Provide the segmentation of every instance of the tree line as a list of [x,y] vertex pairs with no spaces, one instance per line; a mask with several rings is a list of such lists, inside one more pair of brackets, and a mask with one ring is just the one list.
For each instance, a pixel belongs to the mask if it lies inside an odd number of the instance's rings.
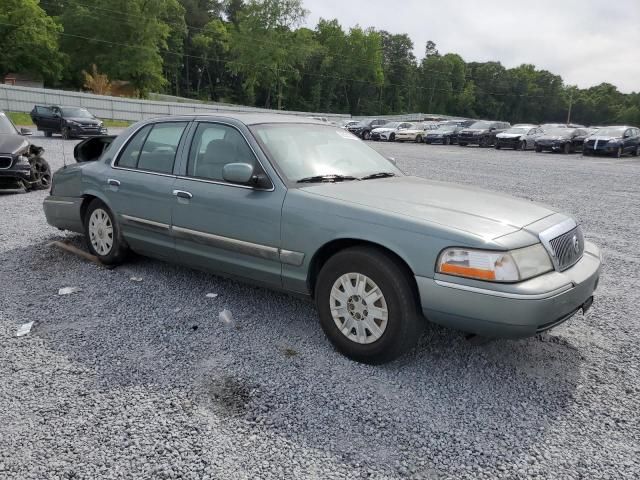
[[500,62],[467,62],[455,53],[440,54],[434,42],[427,42],[422,59],[415,58],[413,41],[407,34],[357,27],[346,30],[335,20],[322,20],[312,29],[303,26],[308,13],[300,0],[101,0],[0,0],[0,38],[4,38],[0,58],[0,74],[31,72],[42,76],[47,86],[74,89],[105,83],[94,77],[129,82],[139,97],[158,92],[198,99],[291,110],[372,115],[423,112],[522,122],[565,122],[571,105],[571,122],[598,125],[617,123],[640,125],[640,93],[623,94],[607,82],[584,90],[565,84],[560,76],[528,64],[506,69]]

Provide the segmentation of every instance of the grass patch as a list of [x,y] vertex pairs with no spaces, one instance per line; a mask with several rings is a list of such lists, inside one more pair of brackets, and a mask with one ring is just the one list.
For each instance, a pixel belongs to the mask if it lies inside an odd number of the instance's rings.
[[[15,125],[22,126],[31,127],[35,127],[32,122],[30,115],[28,113],[12,112],[5,112],[8,117],[12,120]],[[118,128],[122,128],[130,126],[133,122],[121,120],[103,120],[105,126],[109,128],[109,127]]]
[[5,112],[6,114],[11,120],[15,125],[24,126],[33,126],[32,121],[29,114],[25,113],[11,112]]
[[284,354],[287,358],[291,358],[296,356],[300,353],[295,350],[296,349],[289,348],[285,348],[283,352]]

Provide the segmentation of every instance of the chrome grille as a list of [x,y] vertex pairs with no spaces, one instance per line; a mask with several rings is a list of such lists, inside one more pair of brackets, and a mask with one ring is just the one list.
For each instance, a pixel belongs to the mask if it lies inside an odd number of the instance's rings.
[[12,163],[12,157],[8,157],[2,156],[0,158],[0,169],[8,169],[11,167]]
[[556,268],[561,271],[565,270],[572,266],[580,260],[584,252],[584,237],[580,227],[576,226],[575,228],[559,236],[549,240],[549,244]]

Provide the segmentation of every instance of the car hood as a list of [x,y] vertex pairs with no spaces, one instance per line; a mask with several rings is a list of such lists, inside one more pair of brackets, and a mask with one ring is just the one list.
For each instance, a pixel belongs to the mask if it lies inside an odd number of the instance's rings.
[[374,129],[373,128],[372,132],[381,133],[385,133],[394,132],[398,129],[394,128],[385,128],[379,127]]
[[494,239],[514,232],[556,212],[548,207],[530,201],[467,186],[429,180],[418,177],[402,176],[386,179],[318,184],[302,188],[305,192],[359,205],[376,210],[384,211],[430,223],[434,223],[481,237],[486,240]]
[[571,137],[568,135],[543,135],[537,138],[538,141],[543,141],[547,140],[548,141],[565,140],[569,140]]
[[94,118],[76,117],[66,117],[65,120],[70,121],[71,121],[84,125],[98,125],[102,122],[99,120]]
[[622,139],[621,137],[611,136],[594,135],[587,137],[587,140],[596,140],[605,142],[610,141],[621,141]]
[[16,154],[24,150],[26,150],[30,143],[23,137],[19,135],[5,134],[0,134],[0,154]]
[[519,133],[501,133],[497,135],[497,138],[519,138],[525,134]]
[[402,129],[404,130],[399,130],[395,133],[399,134],[403,134],[405,133],[410,134],[414,134],[423,133],[424,131],[425,130],[417,129]]
[[461,132],[461,133],[466,134],[479,134],[486,133],[489,131],[486,129],[463,129]]

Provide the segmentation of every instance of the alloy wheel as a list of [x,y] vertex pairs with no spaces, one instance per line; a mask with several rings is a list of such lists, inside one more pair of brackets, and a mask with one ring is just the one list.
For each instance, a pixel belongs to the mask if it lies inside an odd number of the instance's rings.
[[111,219],[106,211],[100,208],[96,208],[92,213],[89,220],[89,231],[90,241],[95,251],[100,255],[104,256],[109,254],[113,246],[114,238],[113,236],[114,232]]
[[331,314],[336,325],[342,334],[350,340],[359,344],[370,344],[380,339],[386,330],[388,321],[388,311],[386,299],[377,284],[370,278],[362,274],[353,272],[344,274],[336,280],[331,290],[330,299]]

